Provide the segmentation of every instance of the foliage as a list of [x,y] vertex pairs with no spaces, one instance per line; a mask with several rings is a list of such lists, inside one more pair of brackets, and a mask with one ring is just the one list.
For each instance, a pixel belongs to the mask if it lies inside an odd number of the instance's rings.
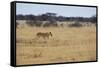
[[71,24],[69,24],[69,27],[82,27],[82,23],[81,25],[77,20],[75,23]]

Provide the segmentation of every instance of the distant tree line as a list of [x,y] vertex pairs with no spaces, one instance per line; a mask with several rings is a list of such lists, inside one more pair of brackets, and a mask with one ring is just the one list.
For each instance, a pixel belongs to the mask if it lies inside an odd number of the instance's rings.
[[96,20],[96,18],[97,20],[96,15],[92,16],[88,18],[84,17],[69,17],[61,16],[57,16],[57,14],[55,13],[44,13],[46,14],[36,15],[38,16],[34,15],[16,15],[16,19],[19,20],[28,20],[41,21],[52,21],[50,22],[59,21],[74,21],[87,22],[94,22],[94,23],[98,21]]
[[[36,15],[16,15],[16,19],[19,20],[26,20],[28,25],[33,26],[41,26],[42,25],[42,21],[48,21],[42,26],[46,27],[51,26],[57,26],[57,21],[61,22],[64,21],[72,21],[83,22],[87,22],[96,23],[97,22],[97,18],[96,15],[92,16],[87,18],[88,17],[69,17],[61,16],[57,16],[57,14],[55,13],[44,13],[46,14]],[[75,25],[76,25],[76,24],[75,23]]]

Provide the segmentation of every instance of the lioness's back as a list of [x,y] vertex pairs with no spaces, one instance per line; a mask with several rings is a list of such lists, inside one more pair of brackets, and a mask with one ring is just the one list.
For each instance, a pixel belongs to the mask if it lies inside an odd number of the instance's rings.
[[51,32],[45,32],[47,33],[39,32],[36,34],[39,38],[40,37],[46,38],[45,37],[49,38],[49,36],[53,36],[51,34]]

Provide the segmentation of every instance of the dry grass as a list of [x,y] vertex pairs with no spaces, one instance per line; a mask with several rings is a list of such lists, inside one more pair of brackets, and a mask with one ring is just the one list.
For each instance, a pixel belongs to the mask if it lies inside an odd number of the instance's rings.
[[[73,28],[69,27],[51,27],[47,28],[39,27],[32,27],[24,26],[26,27],[18,28],[17,29],[17,58],[16,56],[17,61],[17,65],[30,64],[37,64],[54,63],[68,62],[85,61],[92,61],[96,60],[96,28],[95,26],[87,27],[74,28],[73,26]],[[36,35],[37,32],[52,32],[53,36],[53,37],[48,38],[50,39],[37,38]]]

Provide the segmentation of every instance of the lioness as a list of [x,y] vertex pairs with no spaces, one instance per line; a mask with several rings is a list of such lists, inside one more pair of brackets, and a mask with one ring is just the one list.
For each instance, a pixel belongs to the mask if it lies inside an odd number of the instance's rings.
[[50,32],[42,33],[44,32],[39,32],[35,35],[37,35],[37,37],[41,38],[39,37],[43,37],[45,40],[45,38],[49,38],[50,35],[52,38],[52,33]]

